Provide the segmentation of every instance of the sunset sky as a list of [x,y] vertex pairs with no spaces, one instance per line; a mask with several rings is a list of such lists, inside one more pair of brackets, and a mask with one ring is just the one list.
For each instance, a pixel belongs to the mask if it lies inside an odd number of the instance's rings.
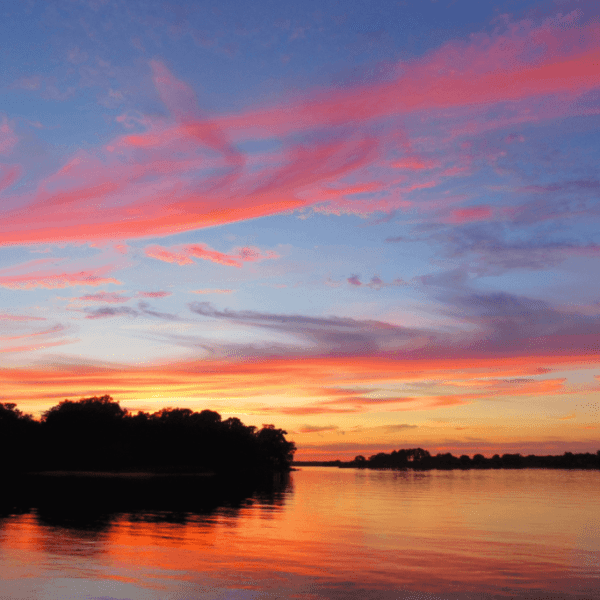
[[600,447],[600,13],[596,2],[362,1],[151,2],[109,0],[7,1],[0,8],[0,399],[37,416],[61,400],[109,394],[132,412],[174,406],[214,410],[253,425],[272,423],[287,430],[298,446],[297,459],[336,459],[412,446],[459,454],[596,452]]

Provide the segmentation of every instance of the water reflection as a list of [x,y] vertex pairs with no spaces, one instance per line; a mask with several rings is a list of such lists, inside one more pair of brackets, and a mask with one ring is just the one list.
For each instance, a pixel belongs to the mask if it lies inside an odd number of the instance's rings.
[[0,528],[4,518],[14,515],[32,514],[40,525],[57,531],[72,530],[83,539],[98,540],[117,522],[169,523],[183,525],[190,522],[211,524],[211,515],[218,512],[230,516],[232,524],[240,510],[253,507],[271,510],[279,510],[292,490],[289,474],[279,474],[259,480],[239,479],[234,480],[207,475],[89,474],[61,474],[18,475],[5,482],[5,492],[0,500]]
[[[34,599],[99,597],[124,599],[217,598],[299,598],[329,600],[348,598],[460,600],[541,599],[589,600],[600,595],[599,473],[515,472],[378,472],[309,468],[282,478],[259,483],[218,481],[205,478],[79,478],[18,483],[0,501],[5,513],[0,520],[0,579],[10,598]],[[67,587],[66,578],[78,580],[86,593]],[[36,592],[41,582],[53,594]],[[99,586],[112,592],[95,593]]]

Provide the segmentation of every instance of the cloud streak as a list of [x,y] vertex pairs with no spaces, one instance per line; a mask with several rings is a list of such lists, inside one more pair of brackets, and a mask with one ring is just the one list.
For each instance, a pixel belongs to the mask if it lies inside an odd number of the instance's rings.
[[145,301],[139,301],[136,309],[131,307],[102,307],[95,309],[85,309],[86,315],[85,319],[102,319],[116,317],[129,317],[148,316],[170,321],[176,321],[181,320],[177,315],[156,311]]
[[364,354],[381,352],[401,348],[422,338],[428,334],[424,331],[373,320],[360,321],[351,318],[331,317],[312,317],[300,315],[286,315],[246,311],[219,310],[208,302],[194,302],[189,304],[190,310],[199,316],[228,321],[236,325],[256,327],[286,334],[317,345],[317,351],[344,354]]
[[145,252],[146,256],[170,263],[175,263],[181,266],[190,264],[194,264],[193,258],[210,261],[216,263],[227,266],[241,267],[244,262],[258,262],[269,259],[274,259],[279,257],[276,252],[270,251],[264,252],[257,248],[253,247],[243,247],[236,250],[230,254],[223,253],[210,248],[204,244],[191,244],[193,245],[179,246],[172,248],[165,248],[157,245],[146,247]]
[[[580,10],[564,15],[560,14],[537,25],[530,21],[509,24],[491,34],[478,33],[465,42],[453,41],[421,57],[398,64],[395,77],[388,81],[343,88],[314,90],[301,98],[292,98],[284,105],[256,108],[235,114],[209,117],[200,111],[192,88],[175,77],[161,61],[150,61],[152,82],[170,117],[166,119],[143,117],[137,121],[142,130],[118,136],[95,151],[79,151],[57,171],[23,191],[8,193],[22,166],[16,164],[0,176],[4,209],[0,225],[0,241],[5,244],[133,238],[173,233],[292,211],[310,206],[333,213],[353,212],[359,214],[410,206],[405,196],[438,184],[441,176],[459,175],[463,167],[447,165],[427,182],[415,181],[396,190],[392,181],[350,184],[348,178],[385,161],[399,171],[422,172],[434,164],[408,153],[405,157],[390,156],[390,140],[378,133],[375,126],[381,119],[454,111],[456,116],[506,103],[525,105],[548,96],[577,112],[577,99],[600,87],[598,71],[598,22],[584,20]],[[275,136],[282,140],[282,150],[252,155],[241,151],[238,144],[245,139],[261,140]],[[12,152],[17,146],[17,137],[6,117],[0,126],[0,152]],[[478,212],[454,212],[453,219],[461,222],[485,217],[483,207]],[[196,258],[220,260],[212,249],[199,247]],[[485,117],[487,127],[498,127],[502,119]]]
[[68,287],[81,286],[93,286],[95,287],[108,284],[121,284],[120,280],[110,277],[104,277],[100,274],[109,270],[108,268],[92,270],[84,270],[77,272],[63,272],[54,270],[32,272],[22,275],[0,275],[0,286],[14,290],[30,290],[36,288],[56,289]]

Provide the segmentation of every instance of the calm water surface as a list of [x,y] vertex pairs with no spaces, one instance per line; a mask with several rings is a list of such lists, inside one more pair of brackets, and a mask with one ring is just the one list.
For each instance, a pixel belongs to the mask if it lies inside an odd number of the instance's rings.
[[[248,600],[265,598],[447,600],[507,598],[590,600],[600,599],[600,472],[546,470],[417,472],[343,470],[313,467],[300,469],[270,487],[190,505],[175,501],[153,506],[151,497],[136,504],[119,497],[119,486],[110,489],[111,502],[97,499],[97,493],[78,486],[69,488],[68,498],[18,500],[5,508],[0,520],[0,597],[22,599],[174,599],[195,598]],[[163,500],[170,485],[161,484]]]

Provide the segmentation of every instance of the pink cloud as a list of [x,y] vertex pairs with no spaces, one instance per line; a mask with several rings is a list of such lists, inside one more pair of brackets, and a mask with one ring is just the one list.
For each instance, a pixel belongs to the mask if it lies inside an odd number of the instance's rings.
[[348,283],[354,286],[360,286],[363,284],[362,283],[357,275],[352,275],[351,277],[347,278]]
[[491,219],[492,215],[492,211],[490,207],[486,205],[480,205],[482,206],[477,206],[453,210],[450,217],[450,221],[454,223],[461,223],[478,221]]
[[23,171],[22,167],[19,165],[14,165],[10,166],[6,165],[0,165],[0,192],[5,189],[10,187],[19,180],[22,175]]
[[22,339],[35,336],[44,335],[52,335],[63,331],[67,328],[63,325],[55,325],[49,329],[37,332],[14,336],[0,336],[0,341],[13,341],[18,339]]
[[[57,324],[53,326],[43,330],[24,333],[8,336],[0,336],[0,353],[23,352],[37,350],[61,345],[75,341],[71,339],[64,339],[56,341],[48,341],[54,337],[61,336],[68,330],[67,326],[61,324]],[[47,320],[46,319],[26,316],[17,318],[13,315],[0,315],[0,319],[8,316],[8,320],[17,321]],[[46,341],[31,343],[22,343],[16,346],[14,345],[7,346],[6,343],[18,341],[22,342],[31,341],[32,337],[33,339],[42,338],[46,338]]]
[[[474,34],[468,41],[454,41],[398,67],[399,75],[392,81],[340,89],[315,90],[284,105],[265,107],[210,119],[199,111],[193,90],[157,61],[151,61],[154,85],[171,116],[170,120],[140,117],[146,132],[119,136],[94,153],[81,151],[61,169],[37,184],[37,189],[16,195],[2,194],[3,205],[14,207],[4,212],[0,221],[0,243],[7,244],[127,238],[163,235],[291,211],[322,203],[332,212],[356,212],[361,214],[409,205],[402,195],[437,185],[439,177],[424,183],[414,183],[389,193],[389,182],[362,191],[358,182],[354,191],[346,179],[361,173],[361,169],[391,162],[380,134],[366,132],[377,119],[418,113],[457,112],[468,116],[471,110],[484,111],[485,126],[498,127],[504,117],[486,115],[485,108],[504,103],[539,103],[544,96],[565,103],[561,118],[581,110],[576,98],[600,86],[597,43],[600,27],[596,21],[583,22],[580,11],[546,20],[536,27],[529,20],[507,25],[504,32]],[[284,136],[282,150],[249,158],[235,146],[240,140]],[[6,118],[0,126],[0,152],[9,152],[18,140]],[[422,170],[430,165],[409,153],[395,164],[397,169]],[[344,126],[347,133],[339,133],[298,141],[299,132]],[[348,199],[348,194],[385,192],[389,198]],[[202,246],[198,257],[228,261]],[[186,257],[164,255],[161,259],[187,265]],[[461,171],[446,171],[445,176],[461,175]]]
[[[9,244],[40,242],[135,238],[153,233],[160,235],[288,211],[307,205],[310,201],[302,199],[295,193],[307,185],[342,176],[372,161],[377,144],[375,140],[342,141],[320,145],[308,150],[292,147],[281,159],[281,164],[242,174],[229,153],[220,159],[199,156],[199,145],[205,138],[199,134],[200,140],[188,135],[146,150],[144,162],[140,162],[127,139],[123,138],[106,147],[103,159],[82,151],[62,169],[40,184],[36,192],[27,196],[5,198],[5,203],[22,207],[6,212],[0,226],[0,243]],[[201,168],[224,166],[228,173],[208,176],[199,179],[198,173]],[[147,174],[156,178],[151,182],[141,182]],[[171,256],[172,262],[185,261],[182,257]],[[187,158],[173,158],[182,154]]]
[[238,250],[238,254],[241,260],[245,262],[258,262],[264,260],[280,258],[278,254],[272,251],[268,251],[264,252],[259,249],[255,247],[250,247],[246,246],[248,247],[243,247]]
[[9,154],[12,150],[19,140],[18,136],[14,132],[12,125],[7,120],[5,115],[0,123],[0,154]]
[[240,259],[211,249],[203,244],[201,245],[194,245],[186,247],[186,252],[191,256],[202,259],[229,266],[241,267]]
[[195,264],[191,258],[196,258],[209,261],[228,266],[241,267],[243,262],[258,262],[264,260],[278,258],[279,255],[272,251],[263,251],[255,247],[245,247],[236,249],[234,254],[228,254],[217,251],[209,247],[205,244],[195,244],[184,246],[178,246],[173,249],[164,248],[158,245],[147,247],[145,251],[147,256],[171,263],[176,263],[180,265]]
[[322,93],[313,98],[283,110],[276,108],[233,117],[225,117],[220,121],[235,129],[245,130],[250,122],[253,127],[268,127],[271,133],[305,129],[325,124],[355,123],[369,119],[430,109],[489,104],[563,92],[574,95],[599,87],[600,82],[597,67],[598,54],[597,43],[600,27],[594,20],[578,26],[579,11],[566,15],[559,15],[535,28],[530,20],[511,24],[504,33],[473,34],[469,42],[450,42],[420,58],[402,64],[402,73],[395,81],[331,93]]
[[97,286],[111,283],[116,284],[121,284],[121,282],[111,277],[102,276],[111,269],[111,265],[92,270],[84,270],[76,272],[67,272],[56,269],[30,271],[22,274],[14,271],[25,270],[29,267],[51,262],[53,259],[39,259],[28,263],[0,271],[0,286],[10,289],[21,290],[40,288],[52,289],[76,286]]
[[192,290],[191,293],[200,294],[227,294],[232,293],[233,290],[229,289],[202,289],[198,290]]
[[392,162],[390,166],[400,169],[409,170],[415,170],[430,169],[438,165],[431,161],[425,161],[415,156],[408,156],[404,158],[397,161]]
[[14,321],[18,322],[25,321],[32,321],[47,320],[43,317],[37,317],[25,315],[17,315],[6,313],[0,313],[0,320]]
[[176,263],[180,265],[193,264],[195,263],[184,253],[175,253],[157,245],[148,247],[145,250],[145,254],[149,257],[169,263]]

